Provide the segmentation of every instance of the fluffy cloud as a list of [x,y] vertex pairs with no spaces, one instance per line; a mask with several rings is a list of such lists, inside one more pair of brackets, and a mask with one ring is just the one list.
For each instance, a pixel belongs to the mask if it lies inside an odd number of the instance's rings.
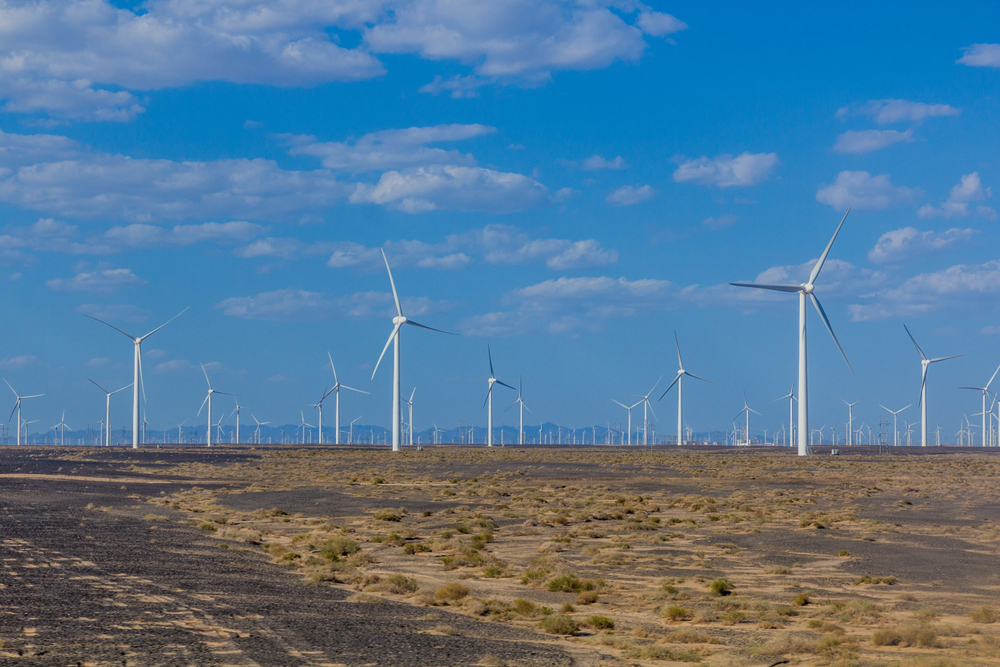
[[867,103],[850,107],[844,107],[838,110],[837,117],[843,118],[849,115],[863,115],[873,118],[877,124],[888,124],[900,122],[918,122],[930,117],[954,116],[959,114],[961,110],[946,104],[929,104],[898,99],[871,100]]
[[0,360],[0,368],[7,369],[18,369],[28,367],[34,365],[38,360],[37,356],[31,355],[20,355]]
[[47,286],[55,291],[111,292],[124,287],[130,287],[146,283],[129,269],[120,269],[109,269],[81,272],[69,279],[53,279],[46,282]]
[[463,76],[459,75],[446,79],[438,75],[429,83],[418,89],[420,93],[438,94],[444,92],[448,92],[452,98],[457,99],[477,97],[479,88],[490,84],[490,79],[474,76]]
[[897,286],[866,295],[866,303],[850,305],[849,309],[853,318],[858,321],[882,319],[901,316],[924,314],[943,307],[957,307],[963,304],[981,307],[984,296],[1000,293],[1000,259],[972,265],[955,265],[939,271],[920,274],[904,281]]
[[242,221],[232,221],[224,223],[212,222],[190,225],[179,225],[169,228],[145,224],[136,224],[120,227],[115,227],[105,232],[102,239],[105,243],[130,248],[144,248],[194,245],[200,243],[216,243],[223,244],[244,242],[262,233],[266,229],[260,225]]
[[627,166],[624,160],[621,156],[617,156],[612,160],[608,160],[596,154],[582,161],[582,165],[585,170],[594,171],[605,169],[609,169],[618,170],[623,169]]
[[974,44],[963,48],[964,55],[956,62],[970,66],[1000,68],[1000,44]]
[[896,143],[914,141],[912,128],[902,132],[891,130],[879,130],[849,131],[845,132],[839,136],[833,148],[834,151],[843,154],[861,154],[871,152],[885,148]]
[[[343,297],[331,297],[322,293],[291,289],[280,289],[250,296],[229,298],[216,304],[213,308],[222,310],[224,315],[254,320],[299,321],[316,321],[333,319],[382,317],[389,318],[395,314],[392,296],[389,292],[362,292]],[[400,299],[403,309],[407,316],[416,317],[449,309],[451,304],[443,301],[435,302],[425,297]]]
[[971,240],[978,232],[972,229],[963,229],[953,228],[944,232],[920,231],[912,227],[906,227],[885,233],[880,237],[875,246],[868,254],[868,260],[877,263],[892,263],[912,260],[950,247],[956,244]]
[[[947,200],[937,207],[928,204],[921,207],[918,211],[918,215],[922,218],[942,217],[946,218],[970,216],[970,203],[983,201],[992,196],[991,188],[983,188],[980,177],[976,171],[961,177],[960,183],[951,189]],[[978,206],[975,211],[980,216],[992,220],[997,218],[997,214],[993,208],[986,206]]]
[[842,171],[838,175],[834,183],[819,189],[816,195],[817,201],[828,204],[837,210],[845,210],[849,207],[860,209],[884,209],[913,199],[919,194],[919,190],[905,187],[892,185],[888,174],[882,174],[874,177],[864,171]]
[[753,154],[745,152],[738,156],[720,155],[710,159],[704,156],[681,163],[673,175],[674,182],[689,182],[706,185],[714,185],[718,187],[749,186],[758,184],[765,181],[778,161],[776,153],[767,153]]
[[716,217],[709,217],[703,220],[702,224],[712,229],[722,229],[733,225],[739,218],[735,215],[723,215]]
[[635,186],[627,185],[618,188],[607,196],[606,201],[611,205],[620,207],[633,205],[653,197],[657,191],[649,185]]

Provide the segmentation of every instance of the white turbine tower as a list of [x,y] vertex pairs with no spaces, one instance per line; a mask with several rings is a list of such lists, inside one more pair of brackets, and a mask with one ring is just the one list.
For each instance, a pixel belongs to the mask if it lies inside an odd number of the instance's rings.
[[134,352],[133,405],[133,416],[132,445],[134,449],[139,447],[139,394],[141,389],[145,401],[144,386],[142,379],[141,345],[144,340],[164,327],[185,312],[189,308],[185,308],[172,318],[153,330],[142,336],[136,337],[100,319],[85,314],[85,316],[112,328],[132,340],[134,344]]
[[406,324],[447,334],[454,335],[449,332],[426,326],[406,318],[403,314],[391,271],[383,249],[382,252],[383,258],[387,269],[397,314],[392,320],[394,327],[373,371],[372,378],[373,380],[381,361],[390,344],[394,346],[393,406],[392,445],[392,451],[400,451],[401,403],[401,387],[400,331],[402,326]]
[[678,369],[676,377],[661,395],[660,399],[661,401],[676,383],[678,390],[677,429],[677,445],[683,445],[682,413],[682,380],[685,375],[713,384],[717,384],[716,383],[691,373],[684,369],[682,360],[676,330],[675,333],[675,342],[678,359]]
[[369,394],[369,392],[342,385],[339,381],[335,367],[332,360],[332,356],[328,351],[328,356],[334,376],[335,383],[331,391],[336,391],[335,400],[335,444],[340,445],[340,390],[345,389],[359,393],[365,394]]
[[903,326],[921,358],[921,374],[922,378],[921,383],[920,397],[921,413],[921,447],[927,447],[927,419],[926,386],[927,374],[930,364],[959,357],[965,355],[954,355],[938,358],[928,359],[913,337],[905,325]]
[[324,444],[323,441],[323,401],[332,393],[333,389],[326,390],[322,396],[316,404],[312,404],[313,408],[318,410],[318,444],[320,445]]
[[644,408],[643,441],[644,446],[648,446],[648,412],[653,412],[654,419],[656,416],[652,409],[649,398],[662,379],[662,375],[646,395],[634,395],[640,398]]
[[208,426],[206,436],[208,448],[212,446],[212,441],[211,434],[213,426],[212,419],[212,396],[216,393],[224,395],[229,395],[228,393],[219,391],[213,389],[203,363],[201,366],[208,386],[207,394],[196,416],[200,416],[200,414],[207,404],[207,414]]
[[628,416],[627,422],[628,426],[628,431],[627,444],[631,446],[631,437],[632,433],[631,428],[631,412],[634,408],[643,403],[643,401],[636,402],[634,405],[628,406],[616,400],[612,399],[613,402],[627,410]]
[[492,391],[495,383],[513,390],[513,387],[501,381],[496,379],[492,362],[490,347],[488,345],[488,354],[490,370],[490,376],[488,380],[488,391],[486,399],[484,402],[484,407],[488,406],[487,447],[493,447],[493,406]]
[[239,404],[237,398],[234,394],[233,396],[235,404],[235,408],[232,414],[236,414],[235,435],[235,444],[240,444],[240,415],[241,411],[244,407]]
[[13,417],[15,412],[17,413],[17,431],[16,444],[21,446],[21,428],[22,424],[21,411],[21,404],[23,400],[31,398],[42,397],[44,394],[25,396],[18,395],[9,382],[4,379],[4,381],[14,394],[16,398],[16,402],[8,421]]
[[360,420],[363,415],[359,415],[359,416],[350,422],[349,443],[353,445],[353,428],[356,421]]
[[524,424],[523,413],[526,408],[530,412],[530,408],[527,408],[522,398],[522,382],[519,376],[518,398],[504,411],[508,410],[515,405],[519,405],[519,445],[524,445]]
[[110,446],[110,433],[111,429],[110,424],[110,400],[111,396],[124,390],[132,386],[132,384],[127,385],[117,390],[110,392],[91,379],[89,380],[106,394],[106,414],[104,423],[105,429],[105,446]]
[[794,395],[794,388],[793,386],[788,394],[772,401],[776,402],[780,400],[789,399],[790,402],[789,407],[789,425],[788,436],[789,440],[788,444],[790,445],[791,441],[794,436],[794,403],[797,399]]
[[851,446],[853,443],[853,406],[857,404],[858,400],[852,403],[845,401],[847,400],[842,399],[843,402],[848,406],[849,410],[849,418],[847,428],[847,435],[846,446]]
[[[960,389],[964,389],[977,390],[982,392],[982,421],[983,447],[987,446],[987,440],[986,436],[987,432],[986,421],[987,417],[986,402],[987,395],[990,393],[989,388],[995,378],[1000,370],[1000,366],[999,366],[989,381],[984,387],[960,387]],[[992,414],[992,405],[989,413]]]
[[899,439],[898,424],[897,420],[900,413],[912,406],[907,404],[907,406],[897,411],[893,411],[883,405],[880,404],[880,407],[894,415],[894,442],[893,446],[899,446]]
[[255,422],[256,422],[255,437],[256,444],[260,445],[261,443],[260,432],[261,434],[261,426],[272,423],[268,421],[263,422],[259,421],[255,416],[251,415]]
[[853,370],[834,332],[823,307],[814,293],[815,284],[835,240],[851,209],[848,209],[823,252],[814,265],[806,282],[799,285],[779,285],[744,283],[731,283],[731,285],[799,294],[799,338],[798,381],[799,387],[798,456],[806,456],[809,435],[808,416],[807,371],[807,344],[806,325],[807,299],[810,299],[850,369]]
[[305,438],[306,428],[313,428],[314,426],[306,422],[304,418],[304,412],[300,411],[301,421],[300,425],[296,428],[296,432],[297,431],[301,430],[300,440],[300,444],[305,444]]
[[746,430],[745,434],[746,440],[746,445],[750,446],[749,420],[749,415],[752,411],[755,414],[762,415],[758,412],[749,407],[747,401],[745,391],[744,393],[744,406],[734,419],[734,420],[745,413],[746,417]]
[[51,430],[57,429],[61,429],[60,434],[60,446],[64,446],[65,428],[69,425],[65,423],[65,410],[62,413],[61,421],[57,424],[53,426]]
[[409,445],[412,446],[413,444],[413,400],[415,393],[415,386],[408,400],[405,400],[408,406]]

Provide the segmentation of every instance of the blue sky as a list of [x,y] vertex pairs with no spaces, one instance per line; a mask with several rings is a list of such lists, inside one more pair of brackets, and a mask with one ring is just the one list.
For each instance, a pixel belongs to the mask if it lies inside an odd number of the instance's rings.
[[[842,399],[860,400],[855,419],[874,423],[881,403],[896,408],[917,401],[920,363],[902,328],[905,322],[930,356],[967,355],[931,368],[929,425],[951,441],[963,413],[977,412],[978,397],[956,387],[985,382],[1000,361],[998,203],[991,194],[1000,179],[1000,15],[994,2],[962,3],[946,11],[918,3],[729,4],[609,2],[500,2],[359,0],[329,3],[180,0],[125,3],[92,2],[10,2],[0,10],[0,196],[5,328],[2,373],[21,393],[46,393],[26,407],[26,418],[54,425],[63,409],[74,428],[100,419],[104,398],[86,379],[117,386],[131,382],[131,346],[125,338],[82,316],[87,313],[142,334],[189,305],[191,310],[146,343],[144,366],[151,428],[193,419],[206,389],[197,364],[207,363],[217,389],[234,392],[259,418],[289,424],[332,383],[325,353],[332,352],[343,382],[373,393],[345,399],[344,418],[389,425],[391,367],[368,379],[391,327],[391,299],[379,248],[389,255],[408,317],[462,336],[405,331],[403,393],[417,386],[416,426],[485,423],[486,347],[491,344],[498,376],[513,385],[522,375],[532,418],[578,427],[623,419],[615,404],[676,372],[672,332],[677,329],[688,368],[720,386],[686,384],[686,420],[697,431],[729,427],[745,392],[759,416],[751,430],[775,429],[787,416],[786,404],[769,402],[787,392],[796,371],[796,300],[727,287],[733,280],[799,280],[849,205],[853,207],[817,288],[855,370],[852,376],[816,317],[809,316],[813,426],[846,420]],[[661,433],[673,430],[674,400],[656,403]],[[128,398],[115,404],[114,424],[128,421]]]

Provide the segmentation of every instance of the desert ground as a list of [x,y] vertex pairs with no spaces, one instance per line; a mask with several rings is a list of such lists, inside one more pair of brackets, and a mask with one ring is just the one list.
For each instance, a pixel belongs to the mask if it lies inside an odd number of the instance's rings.
[[465,448],[443,446],[414,450],[219,448],[214,449],[6,448],[0,454],[0,665],[703,665],[870,665],[927,666],[1000,664],[1000,457],[992,452],[939,448],[857,449],[799,459],[791,450],[712,448]]

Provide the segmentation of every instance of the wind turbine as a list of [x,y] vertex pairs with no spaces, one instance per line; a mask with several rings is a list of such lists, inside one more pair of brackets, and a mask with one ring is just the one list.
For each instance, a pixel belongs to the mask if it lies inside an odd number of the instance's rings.
[[85,316],[112,328],[121,333],[132,340],[134,344],[134,376],[132,385],[134,389],[133,394],[133,416],[132,445],[134,449],[139,447],[139,393],[141,388],[145,401],[144,386],[142,379],[141,345],[144,340],[164,327],[185,312],[189,308],[185,308],[172,318],[153,330],[142,336],[136,337],[104,321],[89,315]]
[[8,419],[8,424],[16,410],[17,416],[17,425],[18,429],[16,443],[19,447],[22,444],[21,439],[21,426],[22,422],[21,413],[21,406],[22,400],[44,396],[44,394],[33,395],[29,396],[19,396],[7,380],[4,377],[4,381],[14,394],[16,398],[15,405],[9,418]]
[[359,420],[362,416],[360,414],[359,416],[350,422],[349,444],[353,444],[353,427],[355,422]]
[[904,324],[904,328],[913,343],[921,358],[921,374],[922,378],[920,395],[921,415],[921,447],[927,447],[927,415],[926,392],[926,382],[928,369],[930,364],[959,357],[965,355],[952,355],[938,358],[928,359],[913,337],[906,326]]
[[986,400],[990,385],[1000,371],[1000,366],[999,366],[989,381],[984,387],[960,387],[960,389],[964,389],[977,390],[982,392],[983,426],[982,425],[983,441],[983,446],[987,446],[986,435],[987,432],[986,427]]
[[899,436],[897,422],[898,414],[908,409],[912,405],[907,405],[907,406],[897,411],[893,411],[883,405],[880,404],[880,407],[894,415],[894,446],[899,446]]
[[255,416],[251,415],[256,423],[255,436],[256,444],[260,445],[260,434],[262,425],[270,424],[269,421],[262,422],[258,420]]
[[659,400],[662,400],[676,383],[678,390],[677,429],[677,445],[683,445],[682,418],[682,381],[684,376],[687,375],[693,378],[714,384],[716,383],[691,373],[684,369],[679,347],[679,343],[676,331],[675,332],[675,343],[678,359],[678,370],[675,378],[662,394]]
[[323,411],[322,406],[323,402],[330,394],[334,390],[330,389],[325,391],[323,395],[316,404],[312,404],[313,408],[318,410],[318,444],[323,445],[323,434],[322,430],[323,426]]
[[387,269],[397,314],[392,320],[394,327],[373,370],[372,378],[373,380],[381,361],[390,344],[394,346],[393,406],[393,422],[392,451],[400,451],[401,401],[401,387],[400,331],[402,326],[406,324],[451,335],[455,334],[423,325],[406,318],[403,314],[388,262],[383,249],[382,252],[383,258]]
[[178,433],[178,439],[177,441],[178,445],[182,444],[182,426],[186,423],[186,419],[177,425]]
[[[522,382],[519,376],[518,398],[504,411],[508,410],[515,405],[519,404],[519,445],[524,445],[524,426],[523,413],[527,406],[525,404],[522,398]],[[528,411],[531,412],[529,407]]]
[[493,447],[493,408],[492,391],[495,383],[513,390],[513,387],[501,381],[496,379],[492,362],[490,347],[488,345],[488,352],[490,371],[490,376],[488,380],[488,391],[486,399],[484,402],[484,407],[488,406],[487,447]]
[[853,406],[859,402],[857,401],[850,403],[843,399],[841,400],[848,406],[849,410],[849,418],[847,428],[847,435],[846,446],[851,446],[853,442]]
[[616,400],[612,399],[613,402],[626,409],[628,414],[628,435],[627,444],[631,446],[631,413],[632,409],[636,407],[642,403],[642,401],[637,402],[631,406],[627,406],[624,404]]
[[241,406],[238,401],[238,399],[235,394],[233,396],[235,404],[235,408],[232,414],[236,414],[235,435],[235,444],[240,444],[240,413],[244,406]]
[[340,445],[340,389],[345,389],[359,393],[365,394],[369,394],[369,392],[342,385],[339,381],[331,355],[328,351],[328,356],[334,376],[335,384],[331,390],[336,392],[335,399],[335,444]]
[[64,446],[65,427],[69,425],[65,423],[65,410],[62,413],[61,421],[57,424],[52,427],[52,429],[61,429],[60,438],[60,445]]
[[213,389],[203,363],[201,366],[208,386],[207,394],[196,416],[200,416],[200,414],[207,404],[207,412],[208,426],[206,436],[208,448],[212,446],[212,440],[211,435],[213,424],[211,420],[212,416],[212,395],[216,393],[224,395],[229,395],[228,393],[219,391]]
[[834,332],[823,307],[814,293],[815,284],[835,240],[850,211],[849,207],[826,247],[814,265],[806,282],[799,285],[776,285],[745,283],[731,283],[731,285],[799,294],[799,358],[798,362],[799,404],[798,456],[806,456],[809,434],[808,417],[807,370],[807,343],[806,326],[807,298],[812,300],[814,306],[850,369],[853,370]]
[[413,444],[413,400],[415,392],[415,388],[411,391],[411,395],[409,399],[405,401],[407,403],[409,412],[409,417],[408,421],[409,427],[409,445],[412,446]]
[[304,418],[304,412],[300,411],[301,419],[301,423],[296,429],[296,431],[301,430],[300,444],[305,444],[305,432],[306,428],[313,428],[313,426],[307,423]]
[[644,410],[643,439],[643,445],[648,446],[648,415],[647,411],[652,412],[655,419],[655,412],[652,411],[651,403],[649,401],[649,397],[662,379],[662,375],[646,395],[635,395],[643,400],[639,401],[643,404]]
[[110,446],[110,400],[111,396],[124,390],[132,386],[131,383],[117,390],[110,392],[105,389],[100,385],[91,379],[90,380],[93,384],[106,393],[106,404],[105,427],[106,433],[105,442],[105,446]]
[[794,385],[788,394],[773,401],[776,402],[780,400],[789,399],[790,402],[789,407],[789,431],[788,429],[789,444],[791,444],[791,440],[794,436],[794,430],[793,409],[794,403],[797,399],[794,395]]
[[744,392],[744,406],[734,419],[738,418],[745,413],[746,419],[746,445],[750,446],[749,423],[749,416],[750,412],[760,415],[761,413],[758,412],[749,407],[747,401],[745,391]]

